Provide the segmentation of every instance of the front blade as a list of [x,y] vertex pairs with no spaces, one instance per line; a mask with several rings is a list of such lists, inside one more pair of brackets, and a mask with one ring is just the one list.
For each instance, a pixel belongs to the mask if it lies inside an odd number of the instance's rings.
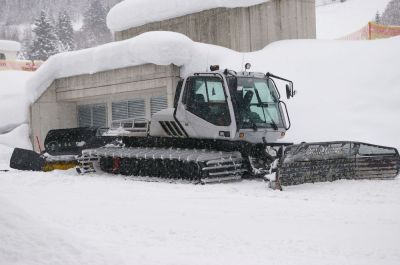
[[399,174],[400,168],[400,157],[398,151],[394,148],[374,145],[356,142],[323,142],[319,143],[305,143],[291,146],[286,149],[278,171],[278,177],[281,185],[295,185],[305,183],[309,183],[329,181],[333,181],[341,179],[390,179],[394,178]]
[[12,155],[10,162],[10,167],[14,169],[22,170],[35,171],[42,171],[46,162],[44,158],[40,155],[34,151],[17,148],[15,148]]

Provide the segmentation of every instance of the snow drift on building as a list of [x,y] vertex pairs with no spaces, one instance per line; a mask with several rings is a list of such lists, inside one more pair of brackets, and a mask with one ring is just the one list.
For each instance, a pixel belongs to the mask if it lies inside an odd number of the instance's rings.
[[185,0],[171,0],[167,1],[161,0],[124,0],[112,8],[108,14],[107,19],[107,25],[111,31],[119,31],[157,21],[160,21],[193,13],[220,7],[234,8],[237,7],[247,7],[269,1],[270,0],[193,0],[189,1]]
[[4,51],[19,52],[21,48],[21,44],[19,42],[7,40],[0,40],[0,51]]

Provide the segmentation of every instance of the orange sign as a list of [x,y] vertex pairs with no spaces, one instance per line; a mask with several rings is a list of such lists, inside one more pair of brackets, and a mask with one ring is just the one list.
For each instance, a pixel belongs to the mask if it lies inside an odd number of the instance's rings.
[[24,60],[18,61],[14,61],[0,60],[0,71],[3,70],[10,70],[29,71],[35,71],[44,63],[41,61],[30,61]]

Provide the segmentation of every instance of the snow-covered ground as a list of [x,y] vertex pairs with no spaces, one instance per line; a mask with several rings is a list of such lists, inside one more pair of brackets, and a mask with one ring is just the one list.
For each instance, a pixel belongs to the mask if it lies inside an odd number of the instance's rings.
[[319,39],[337,39],[343,37],[360,29],[368,24],[368,22],[373,21],[377,12],[382,14],[390,0],[348,0],[344,2],[336,1],[336,3],[316,7],[317,37]]
[[39,173],[22,172],[0,173],[0,264],[11,265],[61,264],[66,265],[100,264],[115,265],[133,264],[150,265],[163,264],[178,265],[195,264],[204,265],[217,264],[286,264],[311,265],[331,264],[362,265],[375,264],[395,265],[400,263],[400,180],[388,181],[343,181],[291,187],[282,192],[269,190],[263,182],[245,181],[238,183],[199,186],[187,184],[147,183],[134,181],[118,176],[78,176],[72,171],[67,172]]

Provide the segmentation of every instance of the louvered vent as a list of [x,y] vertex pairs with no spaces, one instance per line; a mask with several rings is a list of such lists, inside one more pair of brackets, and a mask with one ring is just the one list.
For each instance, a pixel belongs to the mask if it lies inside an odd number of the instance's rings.
[[159,96],[155,97],[152,97],[150,101],[151,105],[151,116],[152,116],[157,112],[161,110],[165,109],[168,107],[168,103],[167,96]]
[[91,109],[89,105],[81,105],[83,106],[78,106],[78,126],[81,127],[90,127],[91,125]]
[[166,132],[168,136],[175,137],[187,137],[185,130],[174,121],[161,121],[159,122],[164,131]]
[[135,99],[133,100],[125,101],[113,102],[112,105],[112,120],[114,121],[130,119],[143,118],[145,117],[145,101],[142,99]]
[[82,105],[78,106],[78,126],[81,127],[107,127],[107,111],[106,104],[94,104],[90,105]]

